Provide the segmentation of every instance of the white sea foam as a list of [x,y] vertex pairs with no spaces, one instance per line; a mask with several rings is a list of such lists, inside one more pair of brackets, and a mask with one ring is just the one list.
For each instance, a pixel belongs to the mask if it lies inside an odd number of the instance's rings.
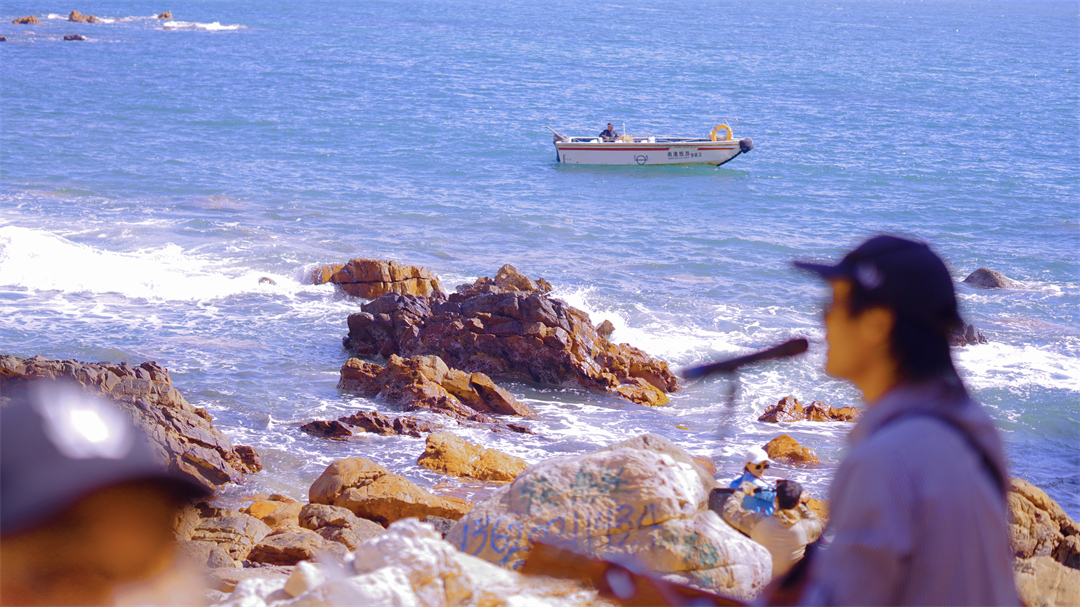
[[975,389],[992,388],[1014,389],[1033,387],[1080,392],[1080,359],[1076,355],[1075,346],[1059,351],[1028,345],[1016,345],[992,342],[988,344],[954,349],[954,356],[967,384]]
[[170,21],[163,24],[163,28],[172,30],[187,29],[197,29],[209,31],[231,31],[241,29],[245,26],[235,24],[227,25],[223,25],[219,22],[206,23],[179,21]]
[[129,253],[114,252],[78,243],[49,232],[13,226],[0,227],[0,286],[23,288],[33,291],[58,291],[69,293],[117,294],[125,297],[158,300],[200,301],[217,299],[243,293],[253,293],[273,290],[286,293],[302,287],[290,277],[268,275],[277,284],[259,283],[266,274],[243,268],[227,268],[215,259],[185,252],[178,246],[170,244]]

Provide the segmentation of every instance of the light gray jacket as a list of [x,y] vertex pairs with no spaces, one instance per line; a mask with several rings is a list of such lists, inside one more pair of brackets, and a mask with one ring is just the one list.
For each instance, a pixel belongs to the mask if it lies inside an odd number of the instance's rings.
[[980,405],[969,398],[958,380],[896,387],[870,408],[849,435],[850,451],[836,472],[830,492],[831,528],[836,532],[830,546],[819,553],[811,565],[810,580],[800,602],[810,605],[1018,605],[1008,539],[1007,510],[1003,488],[1009,485],[1001,442],[993,422]]

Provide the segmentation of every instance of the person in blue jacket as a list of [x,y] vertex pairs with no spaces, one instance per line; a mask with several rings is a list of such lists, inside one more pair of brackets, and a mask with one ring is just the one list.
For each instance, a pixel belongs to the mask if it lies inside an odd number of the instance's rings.
[[770,465],[770,461],[766,452],[761,447],[753,447],[747,452],[743,474],[730,483],[729,488],[737,489],[745,482],[751,483],[756,489],[755,493],[746,495],[743,500],[743,508],[771,516],[775,507],[775,488],[769,483],[763,479],[763,475]]

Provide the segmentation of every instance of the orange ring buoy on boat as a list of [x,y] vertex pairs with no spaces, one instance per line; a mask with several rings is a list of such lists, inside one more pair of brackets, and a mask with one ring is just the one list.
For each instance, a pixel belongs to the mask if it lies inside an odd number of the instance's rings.
[[725,124],[722,124],[717,126],[711,131],[710,136],[710,141],[718,141],[717,136],[718,132],[722,130],[725,131],[726,137],[721,141],[730,141],[732,138],[732,129]]

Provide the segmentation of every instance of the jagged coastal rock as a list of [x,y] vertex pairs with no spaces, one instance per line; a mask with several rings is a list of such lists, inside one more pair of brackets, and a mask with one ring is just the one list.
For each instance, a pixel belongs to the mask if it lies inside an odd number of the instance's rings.
[[211,489],[227,483],[240,482],[244,473],[257,472],[261,467],[253,449],[233,446],[227,437],[212,425],[209,413],[188,403],[173,385],[168,370],[154,362],[145,362],[135,367],[127,363],[87,363],[69,360],[61,361],[36,357],[24,359],[8,355],[0,355],[0,394],[19,385],[38,379],[58,379],[77,383],[90,393],[106,397],[117,403],[150,438],[161,459],[170,468],[187,475]]
[[83,35],[77,34],[66,34],[63,36],[63,40],[68,41],[84,41],[87,39]]
[[471,285],[463,285],[447,299],[438,296],[424,297],[390,294],[360,306],[362,311],[348,316],[349,333],[343,345],[358,357],[438,355],[450,368],[553,385],[574,385],[644,404],[661,405],[668,403],[667,393],[677,391],[679,383],[666,364],[629,345],[612,343],[598,332],[585,313],[547,295],[551,286],[543,281],[532,281],[506,264],[493,279],[484,276]]
[[426,434],[438,431],[442,427],[424,420],[410,416],[397,416],[392,418],[377,412],[359,411],[352,415],[340,417],[335,421],[313,421],[301,426],[301,430],[311,435],[338,440],[344,440],[357,434],[372,433],[383,435],[406,435],[419,438]]
[[986,267],[980,267],[965,278],[963,282],[979,288],[990,289],[995,288],[1016,289],[1023,285],[1009,278],[997,271]]
[[1053,606],[1077,605],[1080,594],[1080,526],[1067,515],[1058,504],[1037,487],[1022,479],[1012,478],[1008,494],[1010,545],[1014,553],[1014,574],[1021,601],[1027,605]]
[[20,24],[24,25],[33,24],[40,24],[40,22],[35,16],[31,15],[14,19],[11,23],[14,24]]
[[963,346],[983,344],[989,343],[987,338],[977,329],[972,325],[964,323],[961,327],[956,328],[949,336],[949,342],[951,346]]
[[360,517],[369,519],[385,526],[400,519],[411,517],[421,518],[430,515],[457,520],[472,508],[472,503],[459,499],[438,497],[422,489],[401,476],[391,474],[379,464],[363,458],[353,457],[332,462],[309,489],[309,502],[313,504],[325,504],[343,507]]
[[425,409],[434,410],[459,420],[492,422],[491,414],[532,417],[535,413],[506,390],[494,384],[488,376],[479,372],[467,373],[450,367],[437,355],[416,355],[405,359],[391,354],[385,367],[351,358],[342,366],[338,387],[343,390],[370,397],[378,396],[390,403],[410,410]]
[[369,299],[374,299],[390,293],[426,297],[443,293],[437,276],[429,270],[420,267],[400,265],[395,261],[367,259],[354,259],[344,264],[334,264],[317,268],[313,271],[312,282],[316,284],[332,283],[351,296]]
[[787,434],[783,434],[773,439],[763,447],[770,459],[786,462],[797,465],[818,464],[819,460],[816,454],[812,449],[800,445],[794,438]]
[[854,421],[858,419],[862,412],[854,407],[835,408],[819,401],[813,401],[805,407],[795,398],[790,396],[780,399],[776,405],[767,409],[758,419],[759,422],[773,423],[799,421]]
[[102,21],[93,15],[85,15],[76,10],[72,10],[69,14],[68,21],[82,23],[100,23]]
[[[734,530],[706,507],[710,488],[702,479],[703,472],[684,453],[677,459],[664,451],[678,448],[657,436],[658,441],[627,441],[589,454],[554,458],[529,467],[518,478],[461,518],[447,535],[447,541],[464,552],[508,568],[518,568],[530,554],[534,541],[571,542],[575,550],[591,558],[632,557],[645,567],[662,575],[665,579],[738,598],[754,597],[771,576],[771,560],[766,549]],[[650,444],[662,445],[662,450],[651,450]]]
[[417,461],[418,465],[440,473],[486,481],[510,482],[528,467],[528,463],[523,459],[470,443],[446,430],[428,435],[426,440],[425,451]]

